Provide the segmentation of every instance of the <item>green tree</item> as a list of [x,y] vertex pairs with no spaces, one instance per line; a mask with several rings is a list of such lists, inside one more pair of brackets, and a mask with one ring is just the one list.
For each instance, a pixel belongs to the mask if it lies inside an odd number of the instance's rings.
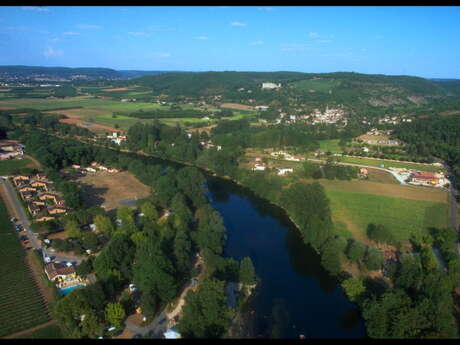
[[369,270],[377,270],[381,268],[384,262],[383,254],[382,254],[380,250],[377,249],[372,247],[368,247],[364,260],[364,262],[366,266]]
[[366,290],[362,280],[357,278],[352,278],[345,279],[341,284],[341,285],[349,299],[354,302],[358,302],[361,298],[361,297]]
[[245,257],[241,260],[240,264],[239,273],[239,281],[244,284],[249,285],[255,284],[256,280],[255,270],[252,261],[250,257]]
[[191,291],[186,297],[186,302],[183,311],[183,316],[180,320],[178,327],[181,334],[187,338],[219,338],[224,334],[229,324],[231,314],[228,309],[224,288],[225,282],[212,278],[203,281],[196,291]]
[[109,217],[103,215],[97,214],[94,219],[94,223],[96,226],[96,230],[100,232],[106,236],[106,237],[110,238],[114,230],[113,224],[112,223]]
[[153,221],[157,221],[159,216],[156,207],[150,201],[146,201],[142,203],[141,207],[141,211],[149,220]]
[[126,316],[125,311],[122,305],[118,303],[108,303],[105,310],[106,314],[106,319],[113,325],[118,328],[121,328],[122,324],[121,324],[123,320],[124,320]]
[[366,246],[362,243],[359,241],[355,240],[351,240],[351,241],[347,249],[347,256],[350,260],[351,261],[355,263],[359,262],[364,256],[366,252]]
[[83,235],[82,234],[80,230],[80,227],[77,221],[72,219],[69,219],[65,224],[64,228],[66,233],[69,238],[79,238]]

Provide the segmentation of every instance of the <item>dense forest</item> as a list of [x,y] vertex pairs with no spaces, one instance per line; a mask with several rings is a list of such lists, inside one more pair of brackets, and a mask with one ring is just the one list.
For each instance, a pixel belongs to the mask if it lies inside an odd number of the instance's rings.
[[403,123],[395,129],[395,135],[408,144],[408,153],[412,152],[424,156],[431,155],[442,158],[452,167],[457,179],[460,179],[460,119],[459,115],[444,116],[435,115],[424,118],[421,118],[411,123]]

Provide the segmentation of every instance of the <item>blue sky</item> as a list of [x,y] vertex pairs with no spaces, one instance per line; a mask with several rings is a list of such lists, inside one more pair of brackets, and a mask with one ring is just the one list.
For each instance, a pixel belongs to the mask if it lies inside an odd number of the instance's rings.
[[218,7],[49,7],[18,6],[14,7],[0,7],[0,65],[19,65],[81,67],[105,67],[119,69],[210,71],[234,70],[239,71],[280,71],[323,72],[348,71],[397,75],[413,75],[431,78],[460,78],[460,7]]

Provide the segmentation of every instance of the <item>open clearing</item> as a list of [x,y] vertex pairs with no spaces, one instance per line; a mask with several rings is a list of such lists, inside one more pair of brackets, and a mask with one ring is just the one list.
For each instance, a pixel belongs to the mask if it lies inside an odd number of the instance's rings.
[[374,135],[364,134],[357,137],[356,138],[356,139],[360,139],[364,141],[373,140],[389,140],[389,137],[385,135]]
[[448,203],[448,194],[446,191],[434,188],[427,187],[405,186],[397,184],[388,184],[376,182],[353,180],[349,181],[333,180],[319,179],[320,183],[325,187],[326,191],[338,191],[365,194],[370,194],[386,196],[396,198],[400,198],[414,200],[419,200],[433,202],[444,203]]
[[20,159],[4,160],[0,161],[0,175],[11,175],[22,171],[25,169],[33,169],[38,167],[31,160],[23,158],[24,159]]
[[354,193],[349,191],[329,190],[326,189],[326,193],[331,202],[331,208],[333,221],[345,224],[347,229],[352,233],[354,238],[368,243],[366,232],[368,223],[382,224],[390,230],[397,241],[406,242],[412,234],[420,234],[425,233],[428,227],[445,227],[447,224],[447,215],[448,209],[446,203],[409,199],[398,198],[381,195]]
[[241,110],[253,111],[255,107],[251,106],[237,103],[221,103],[220,106],[222,108],[227,108]]
[[329,140],[320,140],[319,142],[320,146],[320,150],[324,152],[328,152],[329,151],[333,153],[339,153],[344,152],[338,144],[340,140],[341,139],[331,139]]
[[399,181],[390,173],[382,170],[376,169],[368,168],[368,180],[366,181],[373,182],[384,183],[395,184],[400,185]]
[[391,167],[412,169],[424,171],[438,171],[442,170],[442,167],[438,167],[428,164],[405,162],[401,162],[388,160],[365,158],[351,157],[347,156],[343,156],[339,158],[340,162],[374,166],[379,166],[383,164],[385,168]]
[[103,207],[107,210],[115,209],[119,206],[118,202],[122,200],[131,199],[135,198],[140,199],[146,197],[151,194],[151,188],[138,181],[131,173],[125,171],[117,173],[98,172],[93,174],[89,174],[77,180],[84,185],[82,186],[86,203],[90,206],[98,205]]

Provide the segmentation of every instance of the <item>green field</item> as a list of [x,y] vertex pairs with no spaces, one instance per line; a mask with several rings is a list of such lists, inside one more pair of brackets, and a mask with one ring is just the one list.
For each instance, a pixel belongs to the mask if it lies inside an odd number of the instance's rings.
[[60,339],[64,338],[64,337],[60,328],[56,325],[52,325],[45,327],[33,332],[18,338],[27,339]]
[[0,337],[31,328],[50,320],[47,310],[46,304],[42,296],[25,261],[25,251],[21,245],[17,236],[14,231],[9,219],[4,203],[0,199],[0,250],[2,261],[0,269]]
[[437,171],[442,170],[442,167],[437,167],[432,165],[428,165],[413,163],[409,163],[389,161],[385,160],[373,159],[362,158],[352,157],[346,157],[344,156],[339,158],[339,162],[352,163],[374,166],[379,166],[383,164],[385,168],[393,167],[398,168],[403,168],[419,170],[426,171],[433,171],[433,172]]
[[332,139],[330,140],[320,140],[319,142],[320,146],[320,150],[323,152],[327,152],[329,151],[333,153],[342,153],[343,151],[339,145],[338,144],[340,140],[341,139]]
[[0,175],[10,175],[18,173],[21,173],[33,168],[33,164],[30,160],[26,159],[14,159],[12,160],[4,160],[0,161]]
[[331,209],[334,221],[341,234],[350,232],[355,238],[360,239],[366,238],[366,231],[368,223],[382,224],[393,232],[394,236],[397,241],[405,242],[410,238],[411,234],[421,233],[425,232],[428,227],[443,227],[447,226],[447,215],[448,209],[446,203],[433,202],[429,201],[398,198],[373,194],[355,193],[348,191],[343,191],[326,189],[326,193],[331,202]]

